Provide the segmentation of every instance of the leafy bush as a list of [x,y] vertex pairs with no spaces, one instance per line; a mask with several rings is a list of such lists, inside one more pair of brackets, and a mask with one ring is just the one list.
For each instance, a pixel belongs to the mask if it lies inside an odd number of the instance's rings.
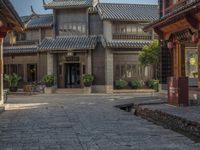
[[128,82],[124,80],[120,79],[121,80],[116,80],[115,82],[115,86],[117,89],[121,89],[125,88],[128,84]]
[[52,75],[45,75],[42,80],[42,81],[46,86],[47,87],[52,87],[54,83],[54,76]]
[[91,86],[93,81],[94,81],[94,79],[93,75],[89,74],[85,74],[82,76],[82,80],[85,86],[87,87]]
[[159,80],[150,80],[147,82],[147,86],[150,88],[158,91],[159,84]]
[[133,89],[137,89],[142,87],[143,86],[143,82],[140,80],[132,80],[131,82],[130,80],[130,85]]
[[8,82],[9,84],[9,88],[12,87],[17,87],[19,80],[23,79],[15,73],[12,74],[5,74],[4,76],[4,80]]

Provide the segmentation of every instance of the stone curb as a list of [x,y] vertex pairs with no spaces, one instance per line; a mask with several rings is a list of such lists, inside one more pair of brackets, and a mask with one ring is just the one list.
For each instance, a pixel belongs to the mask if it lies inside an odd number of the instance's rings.
[[139,105],[135,106],[134,107],[135,111],[135,115],[139,116],[147,120],[151,121],[155,123],[160,124],[165,127],[173,130],[185,134],[183,135],[189,136],[195,139],[196,140],[200,141],[200,123],[189,120],[185,119],[187,118],[180,117],[175,115],[160,111],[161,110],[152,110],[148,108],[146,108],[141,105],[142,106]]

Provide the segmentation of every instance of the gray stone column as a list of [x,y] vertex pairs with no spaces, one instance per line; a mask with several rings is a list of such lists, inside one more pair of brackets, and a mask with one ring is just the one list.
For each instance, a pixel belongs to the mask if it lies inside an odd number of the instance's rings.
[[3,38],[0,38],[0,103],[3,104],[4,104],[3,88]]
[[54,84],[57,88],[58,86],[58,80],[57,82],[58,76],[57,72],[58,70],[58,65],[57,60],[58,62],[57,55],[58,54],[54,54],[53,57],[53,74],[55,78]]
[[105,83],[106,83],[105,87],[106,93],[113,93],[113,81],[114,83],[113,78],[113,53],[111,49],[106,49],[105,54]]
[[87,72],[88,74],[92,74],[92,63],[91,54],[91,50],[88,50],[87,57]]
[[53,60],[53,55],[49,53],[47,53],[47,74],[49,75],[53,75],[54,74],[53,69],[53,65],[54,67],[53,63],[54,65]]

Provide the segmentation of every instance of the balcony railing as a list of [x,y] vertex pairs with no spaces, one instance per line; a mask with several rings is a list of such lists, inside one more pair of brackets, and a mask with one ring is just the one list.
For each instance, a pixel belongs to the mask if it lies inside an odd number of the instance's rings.
[[174,13],[173,12],[178,10],[184,6],[194,2],[197,0],[182,0],[176,3],[171,5],[165,9],[165,11],[164,15],[166,15],[170,13]]
[[152,40],[152,35],[140,35],[130,34],[126,34],[114,33],[113,35],[113,39],[116,40]]
[[[16,41],[16,44],[13,44],[13,45],[13,46],[17,46],[28,45],[35,45],[39,44],[39,40],[30,40],[32,41],[28,40],[30,41],[26,40],[24,41]],[[4,42],[4,46],[11,46],[12,44],[10,44],[10,42]]]

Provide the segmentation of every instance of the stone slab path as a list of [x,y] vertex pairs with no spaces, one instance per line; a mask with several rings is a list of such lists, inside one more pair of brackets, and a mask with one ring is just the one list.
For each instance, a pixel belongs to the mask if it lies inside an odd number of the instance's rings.
[[6,111],[0,114],[0,150],[200,150],[200,144],[193,141],[182,135],[154,124],[131,114],[114,107],[116,105],[129,103],[134,101],[135,97],[133,96],[117,96],[95,95],[88,96],[80,95],[68,95],[57,94],[53,95],[21,96],[11,97],[8,100],[9,104],[6,105]]

